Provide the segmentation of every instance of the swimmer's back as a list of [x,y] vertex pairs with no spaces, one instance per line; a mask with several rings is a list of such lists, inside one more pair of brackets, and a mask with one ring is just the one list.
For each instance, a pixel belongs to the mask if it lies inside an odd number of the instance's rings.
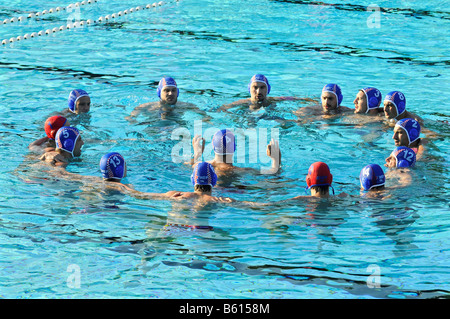
[[60,154],[57,152],[53,150],[52,151],[44,153],[39,159],[43,161],[49,163],[54,166],[62,166],[64,167],[68,165],[68,161]]
[[209,203],[210,202],[231,202],[234,201],[230,198],[219,197],[213,196],[207,194],[203,194],[194,192],[184,192],[174,191],[170,191],[166,193],[166,195],[169,199],[180,200],[196,200]]

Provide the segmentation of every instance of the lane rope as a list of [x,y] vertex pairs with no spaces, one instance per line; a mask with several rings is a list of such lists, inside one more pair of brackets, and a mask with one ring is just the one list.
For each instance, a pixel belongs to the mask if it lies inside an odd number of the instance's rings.
[[[95,20],[90,19],[86,20],[78,21],[50,29],[42,30],[35,32],[29,33],[15,37],[10,37],[12,38],[2,40],[1,43],[3,45],[20,41],[36,38],[41,36],[48,35],[67,30],[109,22],[111,20],[136,12],[143,10],[154,8],[161,6],[170,2],[161,1],[157,3],[148,4],[144,6],[139,6],[103,16],[101,16]],[[73,6],[71,7],[82,5],[82,4],[78,2],[69,6]],[[87,2],[91,1],[91,3],[97,2],[99,0],[88,0],[83,2],[87,3]],[[56,12],[56,8],[51,12]],[[65,10],[59,7],[61,9],[58,11]],[[180,0],[175,0],[173,1],[177,2]],[[22,22],[23,20],[17,20]],[[68,8],[68,6],[64,8]]]
[[63,7],[58,7],[32,13],[28,14],[27,16],[23,16],[15,17],[8,19],[6,19],[0,22],[0,25],[3,25],[26,21],[27,19],[38,18],[42,16],[57,13],[78,7],[79,7],[95,3],[99,0],[86,0],[84,1],[78,2],[67,5],[69,6]]

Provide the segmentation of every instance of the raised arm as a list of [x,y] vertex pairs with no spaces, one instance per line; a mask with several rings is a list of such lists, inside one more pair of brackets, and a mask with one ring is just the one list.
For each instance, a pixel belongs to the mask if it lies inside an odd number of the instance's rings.
[[317,103],[317,100],[315,100],[311,98],[306,98],[291,96],[282,96],[278,97],[270,97],[269,99],[273,101],[298,101],[313,102]]
[[131,113],[130,115],[125,118],[125,119],[129,121],[133,121],[135,117],[137,117],[141,112],[142,114],[143,109],[147,108],[148,107],[152,106],[153,102],[147,102],[149,103],[144,103],[136,107],[135,108]]
[[412,179],[409,169],[394,169],[396,170],[392,170],[388,171],[385,175],[387,179],[391,180],[395,179],[395,184],[390,186],[390,188],[399,188],[406,187],[410,185],[411,185]]
[[125,192],[127,194],[133,197],[140,199],[147,199],[162,200],[166,200],[177,196],[177,195],[181,193],[177,191],[171,191],[164,193],[156,193],[144,192],[138,191],[122,183],[121,187]]
[[45,137],[38,139],[29,144],[28,148],[32,151],[38,152],[42,152],[44,149],[43,144],[46,143],[49,139],[48,137]]
[[272,162],[271,166],[269,169],[263,168],[261,169],[261,173],[266,174],[274,174],[278,172],[280,168],[281,164],[281,153],[278,140],[272,139],[270,143],[267,145],[266,154],[271,158]]
[[219,109],[218,107],[218,111],[224,111],[228,112],[229,109],[237,106],[246,104],[249,105],[250,103],[250,99],[242,99],[237,101],[236,101],[229,104],[222,105]]
[[55,154],[55,152],[48,152],[50,153],[45,153],[39,158],[40,160],[51,164],[52,166],[65,168],[69,163],[61,154]]
[[197,106],[195,104],[189,103],[187,103],[183,102],[185,103],[180,103],[180,107],[181,105],[184,109],[192,111],[202,116],[203,116],[203,121],[208,123],[213,124],[210,122],[212,119],[212,117],[205,111],[201,109]]
[[190,162],[185,162],[185,164],[193,166],[194,164],[198,162],[202,155],[204,151],[205,145],[205,139],[200,136],[201,135],[197,135],[193,137],[192,144],[194,151],[194,155]]

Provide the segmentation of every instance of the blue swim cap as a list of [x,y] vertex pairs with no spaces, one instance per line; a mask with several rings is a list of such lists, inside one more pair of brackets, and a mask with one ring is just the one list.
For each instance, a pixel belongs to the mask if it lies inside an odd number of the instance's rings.
[[382,99],[382,95],[380,91],[376,88],[372,87],[367,87],[361,90],[366,94],[367,104],[367,108],[366,113],[368,113],[370,109],[374,109],[378,107],[381,103]]
[[369,164],[362,169],[360,173],[360,183],[362,188],[366,191],[367,191],[373,188],[373,187],[377,187],[385,185],[385,176],[382,168],[377,164]]
[[407,134],[409,140],[409,144],[413,143],[415,141],[419,138],[421,129],[420,126],[419,122],[413,119],[409,118],[405,118],[398,121],[395,126],[397,127],[397,126],[403,129]]
[[322,90],[322,93],[327,92],[332,93],[335,95],[338,102],[337,105],[337,107],[339,107],[343,99],[343,96],[340,87],[336,84],[326,84]]
[[416,161],[416,156],[415,152],[411,149],[407,147],[403,146],[402,146],[395,148],[393,152],[391,154],[392,156],[393,154],[396,159],[396,166],[397,168],[404,167],[413,167]]
[[391,102],[396,108],[397,112],[397,116],[401,115],[402,113],[406,111],[406,99],[404,95],[404,94],[399,91],[393,91],[389,93],[385,97],[384,101]]
[[209,185],[213,187],[216,185],[217,181],[217,176],[212,165],[209,163],[205,162],[201,162],[195,165],[193,172],[191,176],[191,181],[192,185]]
[[219,155],[230,155],[235,153],[236,147],[236,145],[234,133],[227,129],[222,129],[214,134],[212,141],[214,152]]
[[176,87],[177,89],[177,98],[179,95],[179,89],[177,88],[177,84],[175,80],[171,77],[165,77],[160,80],[160,81],[157,88],[157,94],[160,99],[161,97],[161,93],[165,86],[173,87]]
[[58,148],[68,152],[74,157],[73,152],[77,140],[79,136],[79,130],[73,127],[61,127],[56,134],[55,138],[56,148]]
[[258,82],[265,83],[267,87],[267,94],[269,94],[271,89],[271,87],[269,83],[267,78],[262,74],[255,74],[251,79],[249,84],[248,85],[248,89],[250,93],[251,84],[254,82]]
[[119,180],[123,178],[126,171],[126,163],[122,155],[116,152],[110,152],[110,153],[103,155],[100,161],[100,168],[102,175],[104,179],[114,179]]
[[81,89],[74,89],[70,94],[68,100],[68,107],[71,112],[75,112],[76,104],[76,103],[78,100],[80,98],[84,96],[89,96],[87,92]]

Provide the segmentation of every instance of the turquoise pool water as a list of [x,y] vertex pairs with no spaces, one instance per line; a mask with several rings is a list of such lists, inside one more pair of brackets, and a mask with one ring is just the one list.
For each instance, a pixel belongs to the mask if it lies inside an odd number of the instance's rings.
[[[261,1],[247,6],[241,1],[180,1],[137,12],[102,23],[0,45],[0,124],[2,164],[0,178],[0,296],[4,298],[427,298],[447,296],[450,292],[449,251],[450,240],[449,197],[449,92],[448,3],[444,1],[379,1],[380,12],[366,10],[374,1],[345,2],[289,1]],[[120,151],[129,164],[127,182],[143,192],[189,191],[191,169],[170,155],[180,141],[173,132],[209,132],[226,127],[254,132],[263,140],[279,134],[283,168],[277,175],[245,174],[213,190],[216,194],[246,201],[274,202],[304,194],[306,172],[313,161],[327,161],[333,174],[335,190],[352,196],[330,200],[312,200],[258,207],[222,204],[200,209],[166,201],[144,200],[49,176],[27,149],[28,143],[43,136],[43,123],[50,113],[65,109],[70,90],[81,87],[91,94],[92,105],[90,114],[73,120],[86,142],[80,159],[69,165],[68,171],[85,175],[99,175],[98,163],[102,155],[110,151]],[[351,107],[358,89],[371,84],[385,93],[399,89],[407,95],[407,108],[425,119],[427,128],[437,133],[437,137],[429,142],[425,156],[412,171],[413,185],[391,191],[391,196],[383,200],[362,197],[359,190],[359,171],[370,162],[382,164],[394,147],[391,128],[382,123],[360,123],[361,118],[352,116],[299,124],[294,122],[280,123],[271,116],[294,120],[293,111],[308,104],[292,101],[280,102],[276,111],[252,114],[234,109],[231,114],[216,111],[222,105],[248,96],[247,83],[254,73],[264,73],[272,84],[271,96],[293,96],[318,98],[325,83],[338,82],[344,93],[343,105]],[[58,27],[72,21],[94,19],[148,3],[101,0],[72,10],[0,25],[0,40]],[[138,104],[156,100],[156,85],[163,75],[175,76],[180,88],[180,101],[193,103],[211,116],[210,122],[199,122],[201,115],[189,111],[180,118],[163,120],[141,116],[131,123],[125,119]],[[0,3],[0,21],[70,4],[62,1],[14,1]],[[164,226],[178,217],[214,227],[212,231],[166,231]],[[235,165],[259,168],[268,162],[260,145],[250,147],[244,159]]]

